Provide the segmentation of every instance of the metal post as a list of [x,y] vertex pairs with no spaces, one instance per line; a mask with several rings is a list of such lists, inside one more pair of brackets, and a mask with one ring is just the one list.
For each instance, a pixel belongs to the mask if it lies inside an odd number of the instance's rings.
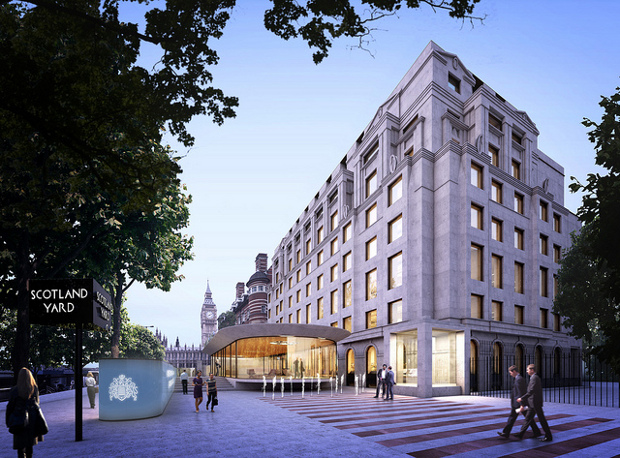
[[75,441],[82,441],[82,398],[83,394],[82,359],[82,323],[78,322],[76,325],[76,332],[75,343],[76,341],[74,370],[75,386]]

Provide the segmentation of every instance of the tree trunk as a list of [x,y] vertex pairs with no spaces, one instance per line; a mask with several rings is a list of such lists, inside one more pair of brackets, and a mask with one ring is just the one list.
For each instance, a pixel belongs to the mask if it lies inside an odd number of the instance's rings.
[[114,309],[113,320],[113,328],[111,350],[111,358],[119,358],[120,354],[120,339],[122,319],[121,314],[121,310],[123,294],[123,289],[124,277],[120,275],[117,275],[117,283],[114,289],[113,305]]
[[29,310],[28,283],[31,276],[31,267],[29,259],[29,248],[28,233],[23,233],[16,248],[16,292],[17,324],[15,342],[11,358],[14,377],[16,381],[19,370],[23,367],[29,367],[30,333]]

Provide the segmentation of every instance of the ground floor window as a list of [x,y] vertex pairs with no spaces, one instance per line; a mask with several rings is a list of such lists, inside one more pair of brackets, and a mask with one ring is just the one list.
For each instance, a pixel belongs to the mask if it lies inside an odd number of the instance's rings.
[[417,330],[405,332],[396,334],[396,366],[394,369],[397,383],[407,385],[417,386],[418,382],[418,347]]
[[456,369],[457,365],[456,356],[456,332],[452,331],[433,329],[432,334],[432,382],[433,386],[456,385]]

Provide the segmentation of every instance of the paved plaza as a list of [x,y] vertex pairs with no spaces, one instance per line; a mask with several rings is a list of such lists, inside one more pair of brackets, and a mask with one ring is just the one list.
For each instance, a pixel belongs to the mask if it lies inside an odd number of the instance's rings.
[[[200,413],[195,413],[193,396],[175,392],[164,414],[155,418],[132,421],[98,421],[98,408],[90,409],[85,395],[83,415],[83,440],[75,443],[74,392],[70,391],[42,396],[41,405],[50,426],[50,432],[34,450],[34,455],[47,458],[80,456],[92,458],[103,457],[153,457],[157,458],[189,456],[246,457],[362,457],[389,456],[440,457],[447,456],[470,457],[545,457],[562,456],[602,458],[620,456],[620,409],[545,403],[545,412],[555,439],[550,443],[541,443],[528,432],[523,440],[503,439],[496,434],[505,424],[509,403],[508,399],[462,396],[426,399],[398,396],[393,402],[373,398],[374,392],[367,390],[358,394],[350,388],[336,395],[324,390],[320,394],[280,392],[271,393],[235,391],[219,392],[220,403],[215,412],[206,411],[203,402]],[[0,457],[15,457],[11,436],[6,428],[0,428]],[[4,416],[6,401],[0,404],[0,415]],[[522,420],[518,420],[513,432],[517,432]]]

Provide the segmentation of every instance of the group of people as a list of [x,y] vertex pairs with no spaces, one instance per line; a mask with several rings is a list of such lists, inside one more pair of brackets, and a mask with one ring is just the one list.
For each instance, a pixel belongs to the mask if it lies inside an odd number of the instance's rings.
[[535,422],[534,417],[537,416],[545,435],[539,439],[542,442],[548,442],[552,440],[552,435],[543,411],[543,393],[541,380],[536,372],[536,368],[534,364],[527,365],[527,372],[530,377],[529,383],[526,385],[525,380],[518,371],[517,367],[513,365],[509,367],[509,372],[513,379],[513,385],[511,393],[511,408],[509,417],[506,425],[503,430],[497,433],[501,437],[508,438],[518,416],[521,412],[525,417],[525,421],[519,432],[513,435],[519,440],[523,438],[526,431],[531,427],[534,438],[541,436],[542,434]]
[[[203,400],[203,386],[207,386],[207,398],[206,409],[209,410],[209,405],[211,405],[211,412],[214,412],[214,407],[218,405],[216,381],[213,374],[211,373],[206,381],[202,379],[202,372],[198,371],[196,376],[192,382],[194,393],[196,413],[199,413],[199,406]],[[185,382],[184,387],[184,395],[185,393],[187,384]]]
[[392,386],[396,384],[395,375],[392,369],[392,365],[388,367],[386,364],[383,364],[382,369],[377,372],[377,383],[376,394],[373,398],[378,398],[381,390],[381,397],[385,400],[392,400],[394,399]]

